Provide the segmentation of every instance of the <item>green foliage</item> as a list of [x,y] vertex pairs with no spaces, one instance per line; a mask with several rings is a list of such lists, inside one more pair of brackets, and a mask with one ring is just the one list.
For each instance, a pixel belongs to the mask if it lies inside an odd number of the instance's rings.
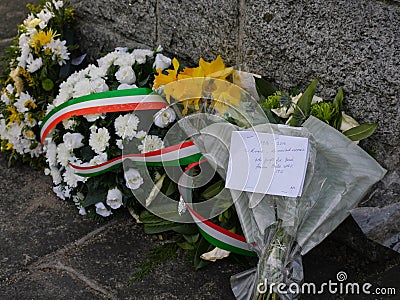
[[175,261],[178,257],[178,247],[177,243],[173,242],[167,242],[150,250],[150,252],[147,256],[147,260],[144,262],[138,263],[133,266],[138,269],[133,275],[131,279],[129,280],[128,285],[132,285],[143,280],[144,276],[145,276],[151,273],[163,264],[164,264],[168,261]]
[[373,123],[374,124],[366,123],[350,129],[342,133],[345,135],[353,141],[358,141],[366,138],[372,135],[376,129],[377,128],[377,124]]
[[298,127],[299,126],[307,119],[310,114],[311,109],[311,105],[312,99],[315,93],[316,87],[318,83],[318,79],[315,79],[306,89],[305,91],[299,99],[291,119],[289,122],[289,125]]

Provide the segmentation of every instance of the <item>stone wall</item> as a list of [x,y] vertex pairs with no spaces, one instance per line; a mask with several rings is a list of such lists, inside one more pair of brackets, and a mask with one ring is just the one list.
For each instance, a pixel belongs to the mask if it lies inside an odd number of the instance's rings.
[[198,61],[200,56],[210,60],[220,53],[228,64],[249,71],[259,73],[273,79],[284,88],[296,86],[305,87],[314,78],[321,78],[317,93],[326,98],[334,96],[337,89],[342,86],[345,91],[345,109],[361,122],[377,122],[379,126],[375,135],[363,144],[376,153],[377,160],[389,170],[388,174],[362,205],[367,206],[382,206],[399,201],[400,187],[400,20],[400,1],[352,0],[209,0],[196,1],[186,0],[72,0],[79,21],[80,43],[82,48],[93,58],[118,46],[146,46],[154,48],[160,44],[170,53],[190,64]]

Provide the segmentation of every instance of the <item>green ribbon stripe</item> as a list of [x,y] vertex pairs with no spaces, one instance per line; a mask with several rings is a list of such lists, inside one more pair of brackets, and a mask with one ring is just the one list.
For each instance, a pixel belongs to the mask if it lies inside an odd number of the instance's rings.
[[41,130],[49,118],[59,111],[69,106],[79,103],[96,100],[107,98],[111,98],[131,96],[149,95],[153,93],[152,89],[146,88],[133,88],[135,89],[115,90],[109,91],[96,93],[87,95],[80,97],[71,99],[54,108],[53,110],[46,115],[41,124],[40,129]]

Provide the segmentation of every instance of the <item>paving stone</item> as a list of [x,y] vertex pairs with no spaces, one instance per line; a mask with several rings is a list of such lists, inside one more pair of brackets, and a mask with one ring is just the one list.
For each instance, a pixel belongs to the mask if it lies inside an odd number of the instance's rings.
[[149,274],[145,275],[142,281],[129,285],[129,281],[133,278],[133,274],[140,269],[136,264],[146,261],[150,249],[160,244],[151,236],[144,234],[142,226],[137,224],[130,218],[113,226],[86,245],[69,254],[67,258],[67,264],[83,273],[90,278],[96,278],[97,282],[108,289],[118,292],[117,299],[228,299],[233,298],[230,288],[229,277],[247,268],[231,264],[226,261],[218,262],[196,272],[189,260],[184,258],[169,261]]
[[25,267],[42,256],[56,250],[88,233],[98,225],[94,222],[83,218],[77,214],[77,210],[71,205],[56,198],[52,191],[51,180],[40,171],[34,171],[26,165],[8,169],[4,154],[0,154],[0,197],[1,201],[0,220],[0,230],[2,237],[0,248],[1,257],[0,262],[0,281],[7,281],[10,275]]
[[107,299],[102,295],[94,292],[86,286],[79,280],[73,278],[65,272],[50,270],[38,271],[34,273],[26,272],[19,274],[18,280],[13,285],[1,286],[0,293],[0,298],[4,300],[19,300],[38,299],[42,300],[67,299],[81,299],[90,300]]

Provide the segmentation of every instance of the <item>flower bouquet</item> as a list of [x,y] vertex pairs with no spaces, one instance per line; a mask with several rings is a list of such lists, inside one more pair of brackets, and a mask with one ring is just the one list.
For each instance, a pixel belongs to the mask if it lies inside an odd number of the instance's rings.
[[[334,101],[325,101],[315,96],[316,80],[300,95],[289,95],[276,90],[264,80],[255,78],[255,82],[260,99],[260,107],[250,94],[219,82],[215,77],[221,74],[226,75],[225,70],[215,70],[215,74],[207,78],[200,73],[200,78],[193,75],[198,70],[178,72],[176,65],[174,70],[170,70],[162,78],[166,84],[163,90],[168,101],[182,104],[180,125],[191,137],[204,156],[214,167],[224,180],[229,172],[229,165],[237,163],[228,159],[237,145],[230,144],[233,130],[269,134],[274,137],[285,136],[302,138],[308,141],[308,147],[302,191],[294,196],[278,195],[231,188],[229,191],[232,197],[245,239],[205,220],[211,218],[203,209],[189,204],[194,197],[191,184],[195,183],[197,177],[180,181],[180,191],[190,214],[198,225],[203,236],[211,243],[226,250],[246,253],[254,251],[260,259],[257,268],[232,277],[232,288],[237,299],[257,299],[268,298],[297,299],[300,293],[303,276],[301,257],[325,238],[349,215],[351,209],[355,207],[373,184],[380,180],[386,172],[371,157],[353,142],[367,137],[373,133],[376,124],[359,124],[342,111],[343,91],[339,91]],[[276,153],[266,159],[274,161],[270,177],[256,178],[261,185],[270,186],[278,168],[275,164]],[[227,207],[227,202],[214,202],[208,209],[215,212],[215,207]],[[248,160],[252,155],[248,154],[238,160]],[[190,104],[196,118],[190,117]],[[196,113],[201,109],[206,112],[206,116]],[[192,75],[194,79],[184,78],[187,74]],[[250,176],[249,170],[243,169],[244,173]],[[213,103],[217,100],[221,102],[218,106]],[[165,76],[172,75],[169,82]]]
[[[160,53],[161,49],[155,51],[144,49],[129,50],[125,48],[118,48],[97,61],[97,65],[90,65],[85,69],[73,74],[61,84],[59,93],[52,104],[48,106],[46,116],[41,125],[41,139],[44,145],[48,167],[44,172],[52,176],[55,193],[62,199],[72,199],[81,215],[99,216],[106,217],[111,215],[113,210],[126,206],[139,209],[139,205],[130,190],[140,190],[144,180],[137,167],[132,166],[124,170],[122,166],[122,157],[124,145],[130,144],[138,155],[134,158],[143,161],[142,153],[154,151],[164,148],[163,138],[163,127],[174,121],[175,115],[168,111],[164,110],[157,114],[167,104],[151,91],[155,68],[167,68],[171,60]],[[153,168],[152,181],[162,176]],[[159,126],[152,129],[150,127],[154,119]]]
[[60,1],[52,0],[36,7],[27,5],[31,12],[18,29],[18,36],[14,39],[14,43],[7,51],[7,58],[9,64],[5,71],[6,78],[0,82],[3,87],[1,91],[0,114],[0,126],[1,150],[10,153],[10,163],[15,159],[20,158],[24,161],[30,161],[33,165],[42,152],[39,139],[39,122],[43,119],[47,105],[53,101],[56,92],[61,81],[69,74],[71,67],[70,53],[74,48],[72,44],[72,28],[74,21],[74,10]]

